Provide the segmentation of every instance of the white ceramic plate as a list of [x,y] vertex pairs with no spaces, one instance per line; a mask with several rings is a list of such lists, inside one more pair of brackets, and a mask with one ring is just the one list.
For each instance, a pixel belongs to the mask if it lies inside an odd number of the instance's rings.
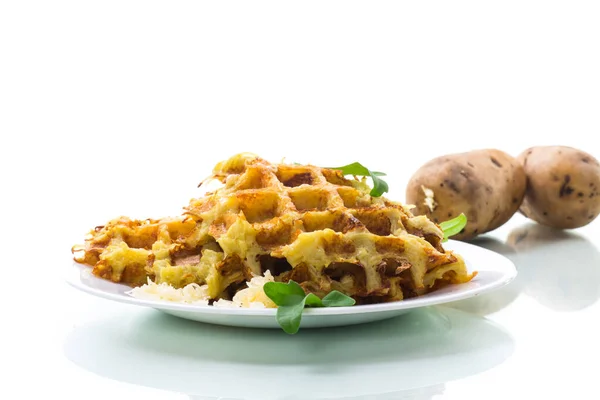
[[[502,255],[473,245],[456,241],[448,241],[443,247],[454,250],[464,258],[469,271],[478,271],[477,276],[470,282],[458,285],[452,285],[423,296],[395,302],[347,307],[305,309],[300,328],[311,328],[352,325],[387,319],[407,312],[412,309],[455,301],[473,297],[508,284],[516,277],[517,272],[513,263]],[[76,288],[93,295],[120,302],[150,307],[181,318],[221,325],[261,328],[279,328],[275,317],[276,309],[222,308],[136,299],[126,294],[130,287],[98,278],[91,274],[91,268],[75,262],[68,272],[67,282]]]

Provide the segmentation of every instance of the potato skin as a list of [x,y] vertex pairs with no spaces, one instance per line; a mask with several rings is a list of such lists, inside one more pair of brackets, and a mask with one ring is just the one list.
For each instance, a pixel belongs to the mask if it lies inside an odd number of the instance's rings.
[[[480,234],[493,230],[507,222],[519,208],[525,194],[526,180],[523,168],[515,158],[499,150],[493,149],[486,149],[437,157],[419,168],[409,181],[406,192],[406,202],[417,207],[412,211],[417,215],[425,215],[438,224],[464,213],[469,221],[464,230],[452,239],[469,240]],[[435,205],[432,211],[426,203],[426,195],[422,187],[433,190]]]
[[581,227],[590,223],[600,214],[600,163],[590,154],[574,148],[562,146],[542,146],[529,148],[519,155],[518,159],[523,166],[528,180],[526,194],[520,210],[525,216],[541,224],[560,229],[571,229]]

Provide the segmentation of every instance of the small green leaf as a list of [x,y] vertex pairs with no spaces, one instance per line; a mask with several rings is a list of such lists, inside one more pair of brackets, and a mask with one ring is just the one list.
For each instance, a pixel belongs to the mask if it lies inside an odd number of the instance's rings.
[[353,163],[339,167],[326,167],[329,169],[341,170],[344,175],[368,176],[370,176],[371,172],[368,169],[358,162]]
[[306,294],[300,285],[291,279],[288,283],[276,282],[268,282],[263,286],[263,290],[268,297],[278,306],[276,314],[276,318],[279,324],[286,333],[290,334],[294,334],[298,332],[300,325],[303,311],[305,307],[331,307],[350,306],[356,304],[353,299],[337,291],[332,291],[322,300],[313,293]]
[[326,295],[322,300],[322,304],[326,307],[338,307],[353,306],[356,302],[354,299],[336,290],[334,290]]
[[305,301],[305,305],[311,307],[322,307],[325,305],[324,304],[320,298],[314,294],[312,293],[308,293],[310,294],[307,294],[304,300]]
[[355,162],[341,167],[329,167],[328,169],[340,170],[344,175],[367,176],[371,177],[373,183],[373,187],[370,193],[371,196],[376,197],[380,197],[385,193],[389,191],[388,184],[378,177],[387,175],[383,172],[375,171],[371,171],[367,168],[358,162]]
[[[309,293],[297,302],[288,304],[283,306],[278,306],[276,317],[279,324],[286,333],[290,334],[294,334],[298,332],[300,325],[303,311],[306,306],[313,307],[323,307],[321,299],[312,293]],[[289,296],[295,300],[299,297],[294,294]],[[296,284],[297,286],[297,283],[290,281]]]
[[383,193],[388,192],[389,190],[388,184],[384,181],[373,174],[371,174],[371,177],[373,181],[374,185],[370,193],[371,196],[375,197],[379,197],[383,195]]
[[289,334],[294,334],[298,332],[300,325],[303,311],[305,304],[304,299],[298,303],[293,305],[281,306],[278,307],[276,317],[277,321],[284,331]]
[[371,174],[377,176],[386,176],[386,173],[375,171],[371,171]]
[[462,212],[460,215],[450,220],[443,222],[439,224],[444,234],[444,242],[448,240],[448,238],[461,232],[465,227],[467,223],[467,217]]
[[298,303],[303,300],[306,295],[304,291],[300,285],[292,280],[287,283],[277,282],[268,282],[263,286],[263,290],[265,293],[276,305],[281,306],[293,305]]

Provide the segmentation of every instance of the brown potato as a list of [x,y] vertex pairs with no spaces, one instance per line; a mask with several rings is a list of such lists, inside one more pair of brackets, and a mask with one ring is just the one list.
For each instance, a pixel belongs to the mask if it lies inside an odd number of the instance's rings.
[[588,224],[600,214],[600,164],[594,157],[587,153],[570,147],[560,146],[543,146],[529,148],[517,158],[523,166],[528,180],[526,194],[520,210],[527,217],[541,224],[556,228],[567,229],[577,228]]
[[418,215],[426,215],[437,224],[455,217],[463,213],[467,216],[468,222],[464,230],[452,238],[462,240],[468,240],[480,234],[493,230],[504,224],[518,209],[525,194],[526,182],[524,170],[515,158],[499,150],[487,149],[439,157],[428,162],[415,173],[409,182],[406,192],[406,202],[417,207],[412,211]]

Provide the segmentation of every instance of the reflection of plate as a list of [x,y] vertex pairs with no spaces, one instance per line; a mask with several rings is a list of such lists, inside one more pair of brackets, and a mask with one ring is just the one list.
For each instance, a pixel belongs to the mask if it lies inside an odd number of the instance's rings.
[[189,395],[191,399],[213,400],[224,399],[265,400],[383,400],[394,399],[428,400],[443,392],[446,382],[478,374],[503,363],[514,351],[514,342],[508,333],[491,321],[462,311],[444,307],[421,308],[401,317],[359,326],[309,330],[302,330],[292,338],[276,330],[244,329],[196,323],[154,312],[124,308],[116,315],[108,314],[89,323],[76,326],[64,341],[64,352],[67,358],[84,369],[111,379]]
[[[351,325],[386,319],[402,314],[411,309],[454,301],[472,297],[506,285],[516,276],[516,270],[511,261],[499,254],[463,242],[449,241],[446,246],[462,255],[469,269],[478,271],[478,275],[469,283],[457,285],[452,285],[420,297],[396,302],[348,307],[308,309],[304,312],[301,327],[306,328]],[[68,281],[71,285],[85,292],[101,297],[121,302],[151,307],[182,318],[222,325],[264,328],[278,328],[274,309],[257,309],[223,308],[134,299],[125,293],[129,287],[100,279],[92,275],[88,267],[75,263],[69,272]]]
[[511,257],[518,266],[520,271],[519,280],[525,283],[524,292],[536,299],[539,303],[556,311],[569,311],[580,310],[590,306],[596,302],[600,296],[600,251],[589,240],[575,232],[559,230],[532,223],[526,223],[511,231],[506,243],[514,248],[516,254]]
[[511,284],[490,293],[452,303],[448,305],[462,310],[479,315],[488,315],[498,311],[506,307],[518,298],[523,289],[523,272],[520,268],[520,264],[518,263],[516,250],[496,238],[489,236],[480,236],[471,241],[470,243],[487,249],[496,252],[505,256],[515,263],[519,274]]

